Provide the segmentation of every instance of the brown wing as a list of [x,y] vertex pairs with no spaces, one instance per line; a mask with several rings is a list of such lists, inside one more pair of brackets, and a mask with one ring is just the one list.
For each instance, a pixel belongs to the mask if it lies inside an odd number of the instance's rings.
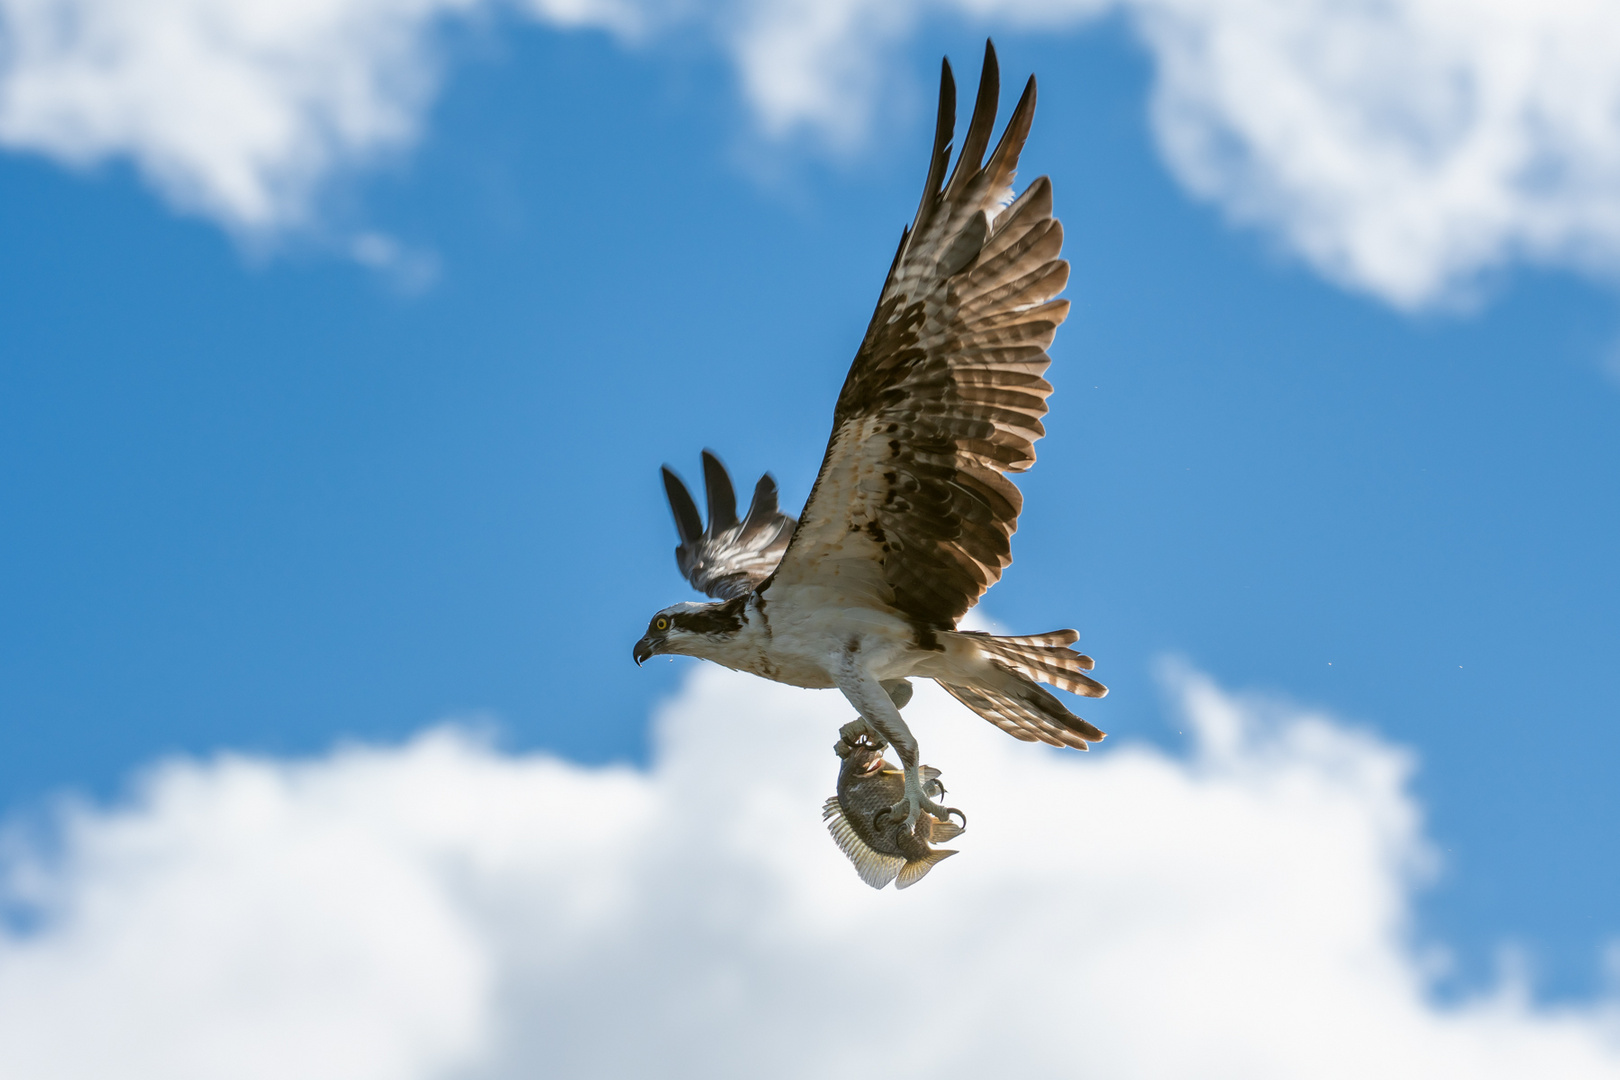
[[980,167],[994,124],[1000,76],[993,46],[988,44],[974,113],[956,168],[943,184],[954,123],[955,89],[949,62],[944,64],[934,151],[923,198],[914,223],[904,234],[868,330],[837,401],[831,437],[818,479],[771,587],[831,587],[846,601],[895,608],[922,626],[952,627],[1011,562],[1010,541],[1022,503],[1018,489],[1003,475],[1032,466],[1051,385],[1042,377],[1055,330],[1067,315],[1068,302],[1051,300],[1067,282],[1068,264],[1059,258],[1063,233],[1051,210],[1050,183],[1042,176],[1008,206],[1014,172],[1034,114],[1035,80],[1031,77],[996,149]]

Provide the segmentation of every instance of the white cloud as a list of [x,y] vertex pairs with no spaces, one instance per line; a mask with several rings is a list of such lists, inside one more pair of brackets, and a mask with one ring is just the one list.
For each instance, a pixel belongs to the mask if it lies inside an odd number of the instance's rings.
[[394,238],[382,233],[367,231],[354,236],[349,245],[349,253],[355,262],[384,274],[404,293],[417,293],[426,290],[436,282],[439,272],[438,259],[430,252],[417,251],[402,244]]
[[[756,0],[739,4],[736,18],[727,20],[724,38],[736,61],[744,91],[766,133],[776,136],[807,129],[843,150],[864,140],[879,96],[897,89],[891,53],[932,13],[968,14],[991,27],[1071,26],[1115,9],[1121,0]],[[971,102],[976,85],[979,56],[975,54],[955,57],[960,106]],[[1023,73],[1005,71],[1003,93],[1021,89]],[[919,110],[932,123],[932,108]],[[925,89],[932,106],[934,86]]]
[[[79,167],[125,157],[176,207],[217,220],[241,235],[264,238],[312,224],[321,185],[335,173],[365,165],[411,144],[438,79],[431,34],[438,21],[496,9],[493,0],[0,0],[0,146],[33,151]],[[524,8],[536,18],[567,26],[597,25],[626,31],[631,25],[630,9],[616,0],[532,0]]]
[[1015,743],[926,687],[908,712],[972,824],[957,856],[908,893],[869,891],[840,856],[818,819],[837,763],[829,748],[848,711],[837,699],[703,668],[658,719],[656,760],[648,773],[503,754],[454,729],[427,734],[400,748],[352,748],[302,763],[232,757],[159,767],[125,806],[67,811],[56,855],[15,847],[4,863],[9,892],[38,911],[38,927],[0,933],[0,1073],[9,1079],[376,1078],[683,1075],[825,1077],[846,1069],[892,1076],[1088,1075],[1114,1077],[1620,1077],[1615,1001],[1546,1009],[1514,983],[1454,1007],[1434,1004],[1406,933],[1412,883],[1429,861],[1404,752],[1326,718],[1230,696],[1194,675],[1180,680],[1195,751],[1184,761],[1141,746],[1111,745],[1085,756]]
[[260,240],[317,223],[319,195],[331,177],[409,147],[437,83],[433,30],[441,21],[509,10],[560,27],[602,27],[624,36],[695,21],[734,57],[743,90],[768,135],[808,130],[847,150],[864,139],[875,99],[894,88],[893,52],[927,17],[969,17],[987,28],[1073,27],[1110,12],[1124,12],[1140,30],[1156,63],[1153,121],[1168,162],[1185,186],[1238,221],[1262,228],[1328,278],[1409,309],[1467,299],[1487,272],[1519,260],[1610,274],[1620,265],[1620,31],[1608,0],[844,0],[743,0],[705,7],[659,0],[0,0],[0,145],[80,165],[126,157],[175,205]]
[[1154,124],[1167,160],[1183,184],[1239,221],[1262,227],[1332,280],[1409,309],[1467,299],[1483,272],[1519,259],[1611,274],[1620,264],[1620,21],[1606,0],[1019,0],[839,0],[770,0],[756,5],[736,43],[746,86],[770,130],[813,124],[847,141],[861,133],[889,45],[931,11],[956,11],[995,26],[1075,26],[1109,11],[1124,11],[1141,31],[1155,61]]
[[1177,173],[1192,190],[1221,204],[1237,219],[1267,226],[1326,275],[1407,308],[1465,298],[1481,272],[1517,259],[1608,272],[1620,265],[1620,20],[1603,0],[1406,0],[1400,3],[1238,0],[1212,5],[1184,0],[1142,0],[1143,23],[1160,65],[1155,117],[1162,144]]

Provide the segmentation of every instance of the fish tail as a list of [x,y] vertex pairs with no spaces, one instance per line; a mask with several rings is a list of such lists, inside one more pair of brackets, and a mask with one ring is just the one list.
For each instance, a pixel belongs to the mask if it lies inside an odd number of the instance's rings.
[[921,880],[935,865],[958,852],[953,849],[935,849],[923,858],[909,861],[900,869],[896,881],[896,889],[904,889]]

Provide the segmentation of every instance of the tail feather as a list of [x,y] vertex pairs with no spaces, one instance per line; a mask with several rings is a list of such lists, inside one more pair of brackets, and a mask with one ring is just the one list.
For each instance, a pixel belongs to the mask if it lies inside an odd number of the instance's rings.
[[1037,741],[1084,750],[1093,742],[1099,741],[1106,736],[1100,729],[1070,712],[1052,695],[1037,685],[1012,673],[1008,673],[1015,685],[1011,692],[982,686],[972,687],[941,683],[945,690],[979,715],[1022,741]]
[[1036,683],[1045,683],[1084,696],[1103,697],[1107,687],[1083,674],[1094,666],[1090,658],[1066,648],[1079,638],[1074,630],[1064,630],[1024,637],[997,637],[981,634],[961,634],[989,661],[987,677],[974,677],[972,685],[941,680],[941,685],[962,703],[1015,738],[1083,749],[1104,737],[1103,731],[1069,711],[1059,700]]
[[940,682],[941,687],[971,710],[1020,741],[1033,742],[1050,740],[1043,737],[1041,726],[1028,727],[1015,715],[1003,712],[995,700],[973,688],[955,684]]
[[1084,696],[1101,698],[1107,694],[1107,687],[1084,673],[1095,667],[1092,658],[1067,648],[1079,636],[1072,630],[1024,638],[1004,638],[988,636],[974,643],[1002,666],[1010,668],[1029,678]]
[[1059,646],[1069,646],[1079,640],[1080,634],[1072,629],[1064,629],[1037,635],[1011,636],[1001,637],[975,631],[958,631],[964,636],[988,638],[999,645],[1046,647]]

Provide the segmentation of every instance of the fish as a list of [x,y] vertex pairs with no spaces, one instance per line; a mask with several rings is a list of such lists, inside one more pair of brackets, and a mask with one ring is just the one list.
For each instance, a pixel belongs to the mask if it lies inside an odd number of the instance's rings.
[[[961,825],[923,813],[914,830],[906,829],[903,817],[888,814],[889,808],[903,797],[904,773],[883,758],[884,743],[868,732],[859,720],[845,727],[835,750],[843,760],[838,775],[836,794],[823,804],[823,819],[840,850],[849,858],[863,882],[879,890],[893,882],[902,890],[921,880],[936,864],[959,852],[953,849],[935,849],[930,844],[951,840],[965,829],[965,815]],[[938,769],[924,766],[925,790],[931,799],[944,794]]]

